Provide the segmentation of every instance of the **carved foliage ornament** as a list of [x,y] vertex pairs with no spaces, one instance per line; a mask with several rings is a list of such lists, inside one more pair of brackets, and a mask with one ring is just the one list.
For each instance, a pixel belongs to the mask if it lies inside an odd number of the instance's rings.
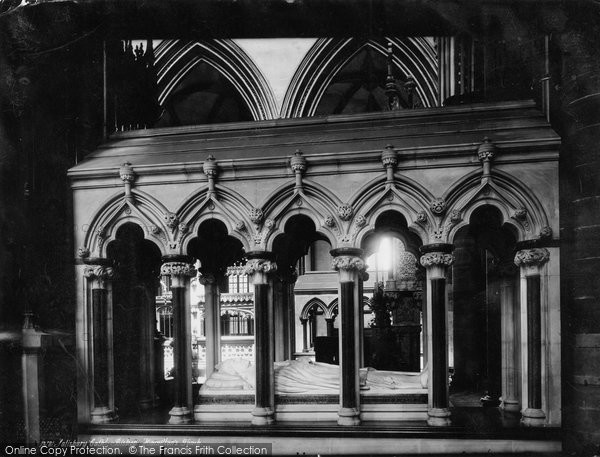
[[549,260],[550,255],[548,250],[544,248],[535,248],[533,249],[527,249],[521,250],[517,252],[514,259],[514,263],[518,266],[528,266],[541,265]]
[[514,211],[513,217],[516,219],[520,220],[524,220],[526,218],[527,214],[527,209],[525,208],[518,208],[518,209]]
[[436,198],[430,202],[430,208],[433,213],[437,215],[440,215],[444,213],[446,209],[446,203],[444,199],[442,198]]
[[256,273],[263,273],[267,274],[277,271],[277,267],[276,263],[269,260],[263,259],[253,259],[248,261],[243,270],[244,274],[248,275],[252,275]]
[[84,276],[89,279],[98,281],[103,282],[112,279],[114,276],[114,268],[100,265],[96,265],[94,266],[87,266],[84,270]]
[[191,264],[184,262],[167,262],[161,265],[160,274],[164,276],[168,275],[171,276],[195,276],[196,272],[195,268]]
[[246,228],[245,222],[241,220],[237,222],[235,226],[236,230],[240,231],[244,231]]
[[329,215],[325,218],[325,225],[330,228],[335,226],[335,220],[333,216]]
[[367,266],[364,261],[364,260],[359,257],[351,256],[339,256],[333,258],[332,263],[332,268],[336,270],[350,270],[362,272],[366,270]]
[[357,227],[362,227],[366,225],[366,218],[362,215],[357,215],[354,221]]
[[425,211],[422,211],[417,214],[417,222],[422,223],[426,223],[427,221],[427,215]]
[[548,226],[544,226],[541,230],[539,236],[541,238],[551,238],[553,233],[552,228]]
[[425,267],[440,266],[451,266],[454,260],[454,255],[440,252],[432,252],[423,255],[420,259],[420,263]]
[[77,256],[81,258],[86,258],[90,256],[90,251],[87,247],[83,246],[81,247],[79,247],[77,252]]
[[249,216],[251,220],[254,224],[260,224],[262,221],[263,217],[263,213],[262,209],[258,208],[254,208],[250,210]]
[[338,207],[338,214],[341,219],[345,221],[347,221],[351,219],[353,214],[353,209],[351,205],[347,204],[343,204]]

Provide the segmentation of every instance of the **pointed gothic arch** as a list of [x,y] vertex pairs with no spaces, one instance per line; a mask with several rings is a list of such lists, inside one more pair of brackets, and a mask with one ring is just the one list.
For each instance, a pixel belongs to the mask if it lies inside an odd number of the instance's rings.
[[233,40],[225,39],[196,41],[174,40],[164,40],[155,50],[155,63],[158,79],[158,102],[163,105],[177,84],[197,65],[201,62],[206,62],[226,78],[236,89],[242,97],[251,113],[254,121],[277,118],[276,102],[272,91],[266,79],[254,62]]
[[438,97],[438,68],[435,44],[431,38],[400,38],[386,37],[384,41],[369,40],[364,41],[348,38],[324,38],[317,41],[305,56],[291,82],[285,95],[281,111],[281,117],[301,117],[314,115],[324,92],[338,72],[362,49],[367,46],[381,54],[386,55],[386,48],[388,40],[392,45],[394,55],[393,60],[395,67],[401,71],[404,76],[409,75],[413,76],[417,83],[416,91],[425,107],[437,106]]

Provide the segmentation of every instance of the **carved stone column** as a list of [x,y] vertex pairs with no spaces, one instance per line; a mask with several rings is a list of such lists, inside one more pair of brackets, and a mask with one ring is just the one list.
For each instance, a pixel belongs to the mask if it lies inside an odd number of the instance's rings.
[[111,399],[113,394],[112,365],[112,344],[111,340],[112,330],[112,323],[111,319],[112,313],[109,297],[110,286],[109,281],[115,276],[109,259],[94,258],[96,259],[86,259],[88,264],[84,271],[84,275],[87,279],[91,297],[92,333],[92,341],[94,394],[91,418],[91,423],[101,423],[108,422],[114,419],[114,413]]
[[174,359],[175,387],[174,404],[169,413],[169,424],[183,424],[191,422],[191,354],[189,298],[189,277],[194,275],[196,271],[186,256],[165,256],[161,268],[161,275],[171,277],[172,306],[173,312],[174,346]]
[[361,359],[360,351],[362,346],[360,340],[361,332],[360,328],[362,308],[361,285],[366,266],[362,258],[363,250],[355,248],[340,248],[329,251],[333,257],[332,266],[339,274],[339,288],[338,307],[340,318],[339,357],[340,363],[340,408],[338,412],[338,425],[360,425],[360,400],[359,371]]
[[523,324],[521,332],[522,346],[525,349],[522,354],[522,369],[524,374],[523,391],[523,406],[521,423],[525,426],[544,426],[546,419],[546,415],[543,409],[542,400],[542,348],[541,295],[541,278],[540,269],[550,258],[549,252],[545,247],[519,250],[515,256],[515,264],[521,268],[521,315]]
[[502,343],[502,391],[501,406],[505,411],[512,412],[519,412],[521,408],[519,391],[520,373],[519,347],[520,315],[518,308],[518,302],[515,298],[515,280],[517,276],[517,270],[513,264],[500,264],[500,276],[501,280],[500,289],[501,321]]
[[448,392],[448,358],[447,335],[447,318],[446,281],[447,270],[453,262],[452,250],[453,246],[449,244],[432,244],[421,246],[422,257],[420,261],[427,271],[427,296],[426,300],[427,312],[427,345],[429,373],[428,398],[428,424],[432,426],[445,426],[450,425],[450,416]]
[[274,336],[272,292],[272,279],[270,275],[276,271],[277,267],[270,252],[260,251],[247,252],[248,262],[245,267],[244,273],[249,275],[254,287],[255,325],[255,357],[256,379],[255,407],[252,413],[252,425],[265,425],[273,423],[275,406],[274,399]]
[[221,357],[220,344],[220,306],[218,286],[217,282],[214,276],[210,275],[202,275],[199,282],[205,287],[205,309],[204,316],[205,320],[206,356],[206,379],[212,374],[216,365],[220,362]]

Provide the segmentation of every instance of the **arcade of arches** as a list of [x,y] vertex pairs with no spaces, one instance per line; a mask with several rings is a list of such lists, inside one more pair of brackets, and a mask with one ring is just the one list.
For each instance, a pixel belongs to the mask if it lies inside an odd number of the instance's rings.
[[[410,110],[319,119],[242,123],[212,127],[125,132],[70,171],[77,222],[91,228],[76,240],[79,247],[76,270],[79,283],[78,350],[85,371],[80,380],[79,422],[104,423],[149,409],[168,412],[163,423],[177,424],[231,420],[258,425],[289,421],[335,421],[342,426],[382,420],[421,420],[433,427],[452,424],[452,392],[461,392],[519,415],[523,426],[560,426],[560,356],[558,272],[559,254],[554,234],[557,230],[557,138],[530,101],[418,110]],[[292,362],[338,369],[334,385],[309,395],[284,391],[279,367]],[[400,376],[421,375],[419,384],[382,391],[368,386],[372,370]],[[233,361],[246,363],[238,385],[222,384]]]

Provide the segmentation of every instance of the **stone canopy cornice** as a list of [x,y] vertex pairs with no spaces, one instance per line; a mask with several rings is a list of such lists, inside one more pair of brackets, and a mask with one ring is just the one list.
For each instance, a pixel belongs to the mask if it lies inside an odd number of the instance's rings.
[[[68,172],[75,188],[79,180],[98,180],[92,187],[112,186],[113,178],[125,160],[133,164],[138,175],[138,185],[143,186],[147,182],[163,181],[170,174],[176,175],[185,172],[188,180],[202,182],[206,180],[202,170],[204,162],[213,155],[220,169],[219,182],[237,179],[255,179],[289,175],[289,160],[300,147],[310,167],[310,174],[325,173],[343,157],[344,169],[337,169],[337,173],[364,171],[380,172],[381,166],[381,150],[387,144],[393,144],[398,156],[397,170],[431,167],[430,159],[435,158],[437,167],[465,166],[472,163],[472,157],[484,136],[492,136],[511,128],[517,118],[522,125],[507,138],[495,139],[495,146],[503,152],[497,160],[497,164],[528,161],[553,161],[558,159],[559,137],[544,120],[531,101],[518,101],[475,105],[352,115],[339,115],[322,118],[306,118],[122,132]],[[467,120],[473,127],[468,131],[457,133]],[[402,163],[410,158],[409,166]]]

